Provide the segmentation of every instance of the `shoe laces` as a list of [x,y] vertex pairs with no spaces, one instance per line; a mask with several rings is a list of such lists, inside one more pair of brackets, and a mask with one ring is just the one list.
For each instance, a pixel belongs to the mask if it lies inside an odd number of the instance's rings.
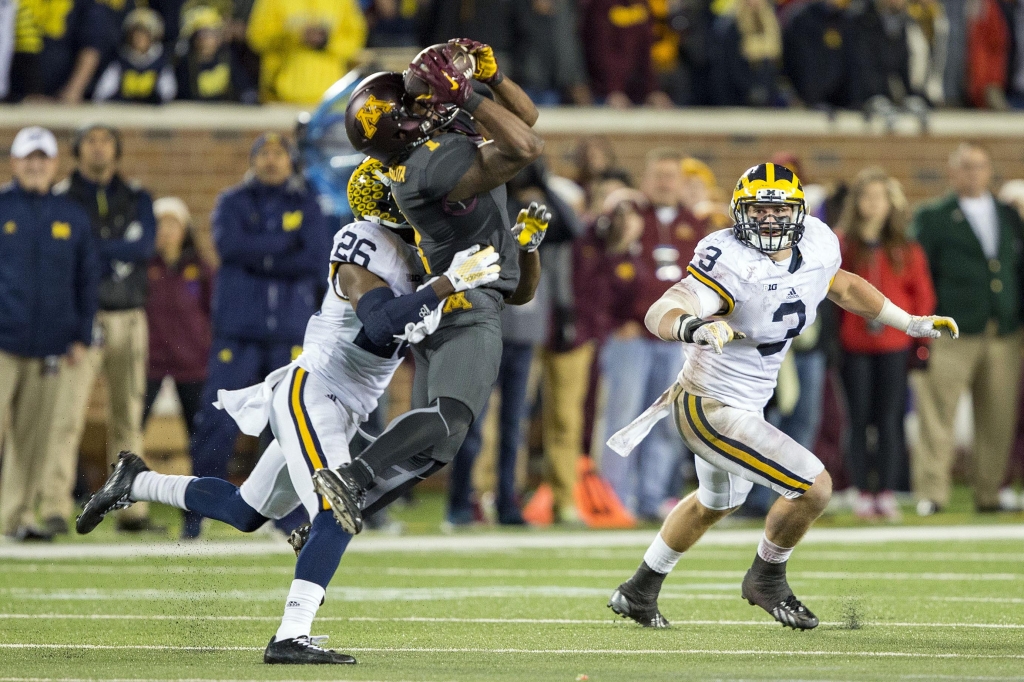
[[781,606],[795,613],[802,614],[808,613],[806,607],[792,593],[783,600],[780,606]]
[[117,500],[110,508],[111,511],[130,507],[134,502],[134,501],[130,499],[130,493],[125,493],[122,497]]
[[306,648],[322,651],[328,651],[325,647],[321,646],[329,640],[329,635],[319,635],[317,636],[301,636],[295,639],[296,641]]

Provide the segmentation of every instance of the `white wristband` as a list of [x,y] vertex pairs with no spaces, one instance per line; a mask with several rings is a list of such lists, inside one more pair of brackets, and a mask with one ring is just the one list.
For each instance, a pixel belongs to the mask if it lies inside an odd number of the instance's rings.
[[907,312],[894,304],[886,297],[881,310],[875,319],[876,321],[899,330],[906,333],[910,325],[912,316]]

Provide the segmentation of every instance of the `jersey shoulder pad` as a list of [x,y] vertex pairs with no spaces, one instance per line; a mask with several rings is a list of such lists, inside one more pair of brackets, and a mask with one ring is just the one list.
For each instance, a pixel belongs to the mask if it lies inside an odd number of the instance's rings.
[[833,274],[839,269],[842,259],[840,242],[838,237],[826,223],[814,216],[807,216],[804,221],[804,235],[800,242],[799,247],[801,255],[805,260],[813,260],[821,263],[824,268]]
[[749,249],[735,239],[730,229],[714,232],[702,239],[695,249],[693,258],[687,268],[687,274],[719,294],[726,303],[726,314],[732,311],[736,303],[736,297],[742,289],[744,264],[750,257]]
[[392,285],[396,282],[406,280],[408,275],[405,255],[409,248],[396,234],[378,224],[367,221],[356,221],[341,228],[335,235],[330,259],[332,263],[348,263],[364,268]]
[[465,135],[454,133],[446,133],[428,140],[418,147],[404,162],[391,169],[390,173],[393,179],[400,177],[402,181],[394,183],[394,191],[404,194],[415,192],[427,199],[438,198],[450,192],[470,167],[476,158],[476,145]]

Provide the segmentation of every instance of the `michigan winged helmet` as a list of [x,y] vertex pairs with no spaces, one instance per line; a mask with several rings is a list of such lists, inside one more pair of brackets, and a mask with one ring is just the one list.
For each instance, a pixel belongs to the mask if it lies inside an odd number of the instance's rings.
[[[735,237],[746,245],[766,253],[772,253],[791,248],[799,242],[804,232],[803,222],[806,215],[806,206],[803,188],[795,173],[787,167],[772,163],[765,163],[751,168],[742,174],[734,190],[731,203],[731,212],[735,223],[733,229]],[[785,205],[793,207],[792,216],[789,220],[773,218],[773,222],[759,221],[750,215],[750,209],[756,205]]]

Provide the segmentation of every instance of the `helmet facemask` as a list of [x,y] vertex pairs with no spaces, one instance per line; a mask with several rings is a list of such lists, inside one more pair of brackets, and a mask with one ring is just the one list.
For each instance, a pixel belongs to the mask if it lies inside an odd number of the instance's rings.
[[[733,203],[732,216],[735,222],[733,229],[735,237],[746,245],[767,254],[783,251],[795,247],[802,237],[805,229],[803,223],[806,216],[806,206],[804,200],[791,198],[785,192],[775,189],[760,189],[754,197],[738,199]],[[753,215],[752,210],[756,206],[788,206],[792,208],[792,216],[787,219],[769,214],[759,219]]]

